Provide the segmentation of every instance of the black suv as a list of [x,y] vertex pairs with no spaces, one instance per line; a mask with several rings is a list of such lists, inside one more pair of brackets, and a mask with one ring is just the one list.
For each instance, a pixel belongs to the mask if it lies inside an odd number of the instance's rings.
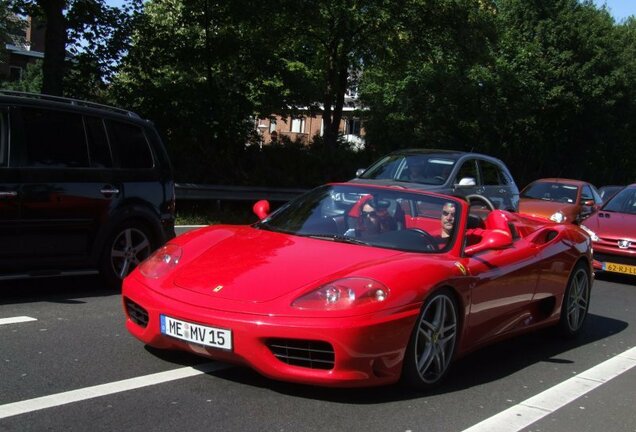
[[0,90],[0,280],[30,277],[95,273],[98,269],[112,286],[120,286],[122,279],[142,260],[163,243],[174,236],[175,191],[172,167],[159,135],[151,122],[123,109],[72,99]]
[[486,202],[488,207],[514,211],[518,211],[519,191],[509,170],[503,162],[493,157],[478,153],[446,150],[420,149],[408,149],[393,152],[385,156],[366,169],[359,169],[353,182],[391,184],[396,185],[407,183],[412,187],[447,194],[464,196],[471,200]]

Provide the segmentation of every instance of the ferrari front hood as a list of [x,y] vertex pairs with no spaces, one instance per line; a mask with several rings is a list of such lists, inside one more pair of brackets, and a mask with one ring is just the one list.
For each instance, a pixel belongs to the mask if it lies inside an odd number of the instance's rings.
[[401,253],[395,250],[383,249],[290,235],[246,227],[235,227],[231,234],[205,250],[201,255],[178,270],[173,279],[175,285],[184,289],[228,300],[254,302],[265,302],[305,287],[317,287],[322,284],[346,275],[357,269]]

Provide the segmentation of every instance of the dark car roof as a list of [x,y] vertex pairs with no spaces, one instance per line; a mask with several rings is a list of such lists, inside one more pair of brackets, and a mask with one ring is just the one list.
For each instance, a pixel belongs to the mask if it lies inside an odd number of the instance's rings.
[[426,155],[442,155],[449,158],[458,159],[462,157],[475,157],[487,160],[492,160],[502,162],[502,161],[495,157],[475,152],[469,152],[456,150],[438,149],[410,148],[408,149],[403,149],[394,151],[388,154],[390,156],[403,156]]
[[117,107],[83,100],[33,93],[5,90],[0,90],[0,102],[23,106],[38,107],[49,109],[56,109],[100,116],[106,116],[140,124],[150,123],[148,120],[144,119],[136,113],[132,111]]
[[[544,183],[556,183],[567,184],[579,187],[591,184],[585,181],[575,179],[561,178],[542,178],[534,181],[529,184]],[[529,185],[525,187],[527,188],[529,186]]]

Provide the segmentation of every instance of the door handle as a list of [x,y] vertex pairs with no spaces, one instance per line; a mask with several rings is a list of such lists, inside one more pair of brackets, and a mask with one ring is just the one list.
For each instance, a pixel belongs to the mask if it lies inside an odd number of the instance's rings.
[[12,198],[17,197],[18,193],[17,191],[0,191],[0,198]]
[[508,190],[501,188],[503,189],[499,189],[498,192],[503,194],[504,193],[508,192],[506,191]]
[[115,195],[120,193],[119,189],[109,186],[104,186],[100,191],[102,194],[107,195]]

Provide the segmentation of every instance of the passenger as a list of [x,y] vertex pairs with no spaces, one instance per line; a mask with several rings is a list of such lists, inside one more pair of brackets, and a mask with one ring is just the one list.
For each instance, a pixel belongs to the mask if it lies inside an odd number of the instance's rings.
[[377,234],[398,229],[397,228],[397,223],[389,212],[390,201],[385,200],[378,200],[370,199],[364,203],[358,225],[359,234]]
[[410,161],[409,170],[409,180],[413,182],[424,182],[427,178],[426,173],[427,169],[426,164],[422,161],[416,160]]

